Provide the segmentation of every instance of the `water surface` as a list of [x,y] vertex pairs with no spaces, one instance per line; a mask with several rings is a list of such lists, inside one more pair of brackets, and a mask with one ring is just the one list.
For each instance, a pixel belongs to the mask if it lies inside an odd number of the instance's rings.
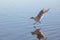
[[34,24],[33,26],[34,20],[31,20],[30,17],[32,16],[36,16],[38,14],[39,10],[43,9],[44,8],[49,8],[50,10],[49,11],[44,17],[41,22],[43,23],[35,25],[37,28],[41,28],[41,31],[44,32],[48,40],[60,40],[60,0],[0,0],[0,40],[37,40],[37,38],[36,37],[31,35],[31,32],[34,31],[34,27],[33,29]]

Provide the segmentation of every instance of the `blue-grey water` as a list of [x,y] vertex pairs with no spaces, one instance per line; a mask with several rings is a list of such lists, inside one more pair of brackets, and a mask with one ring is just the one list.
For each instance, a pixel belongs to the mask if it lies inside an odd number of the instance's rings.
[[30,33],[36,29],[33,28],[34,24],[33,26],[34,20],[31,20],[30,17],[35,16],[38,14],[39,10],[43,9],[44,8],[49,8],[50,10],[49,11],[44,17],[41,22],[41,24],[38,24],[34,25],[38,28],[41,28],[41,31],[44,32],[47,38],[47,40],[60,40],[60,0],[0,0],[0,40],[37,40],[36,36],[34,36]]

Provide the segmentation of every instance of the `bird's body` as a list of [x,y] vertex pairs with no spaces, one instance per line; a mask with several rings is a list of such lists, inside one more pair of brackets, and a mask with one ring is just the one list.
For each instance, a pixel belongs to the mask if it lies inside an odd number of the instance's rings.
[[41,23],[41,20],[43,16],[44,16],[46,12],[48,12],[49,9],[42,9],[36,17],[31,17],[31,19],[33,19],[37,22],[35,23],[33,24],[35,24],[38,22]]

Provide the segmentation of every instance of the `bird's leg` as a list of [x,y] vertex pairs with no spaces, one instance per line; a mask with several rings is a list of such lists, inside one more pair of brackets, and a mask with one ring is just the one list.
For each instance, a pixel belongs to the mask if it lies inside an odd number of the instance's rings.
[[41,21],[38,22],[41,23]]
[[37,22],[34,22],[36,23],[33,23],[34,26]]
[[33,23],[33,25],[37,24],[35,23],[37,22]]

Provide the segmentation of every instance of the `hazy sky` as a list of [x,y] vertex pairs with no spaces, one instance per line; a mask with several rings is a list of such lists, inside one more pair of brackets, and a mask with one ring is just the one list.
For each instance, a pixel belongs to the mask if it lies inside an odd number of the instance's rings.
[[40,6],[40,5],[42,6],[45,5],[43,6],[48,5],[54,6],[53,5],[59,6],[60,5],[59,1],[60,3],[60,0],[0,0],[0,7],[5,7],[18,6],[36,6],[34,5]]
[[[0,11],[2,11],[2,10],[17,10],[17,11],[21,9],[22,10],[25,9],[26,10],[27,9],[28,10],[29,9],[33,10],[33,9],[39,9],[39,8],[55,8],[56,7],[58,9],[60,8],[60,0],[0,0]],[[54,6],[56,6],[54,7]]]

